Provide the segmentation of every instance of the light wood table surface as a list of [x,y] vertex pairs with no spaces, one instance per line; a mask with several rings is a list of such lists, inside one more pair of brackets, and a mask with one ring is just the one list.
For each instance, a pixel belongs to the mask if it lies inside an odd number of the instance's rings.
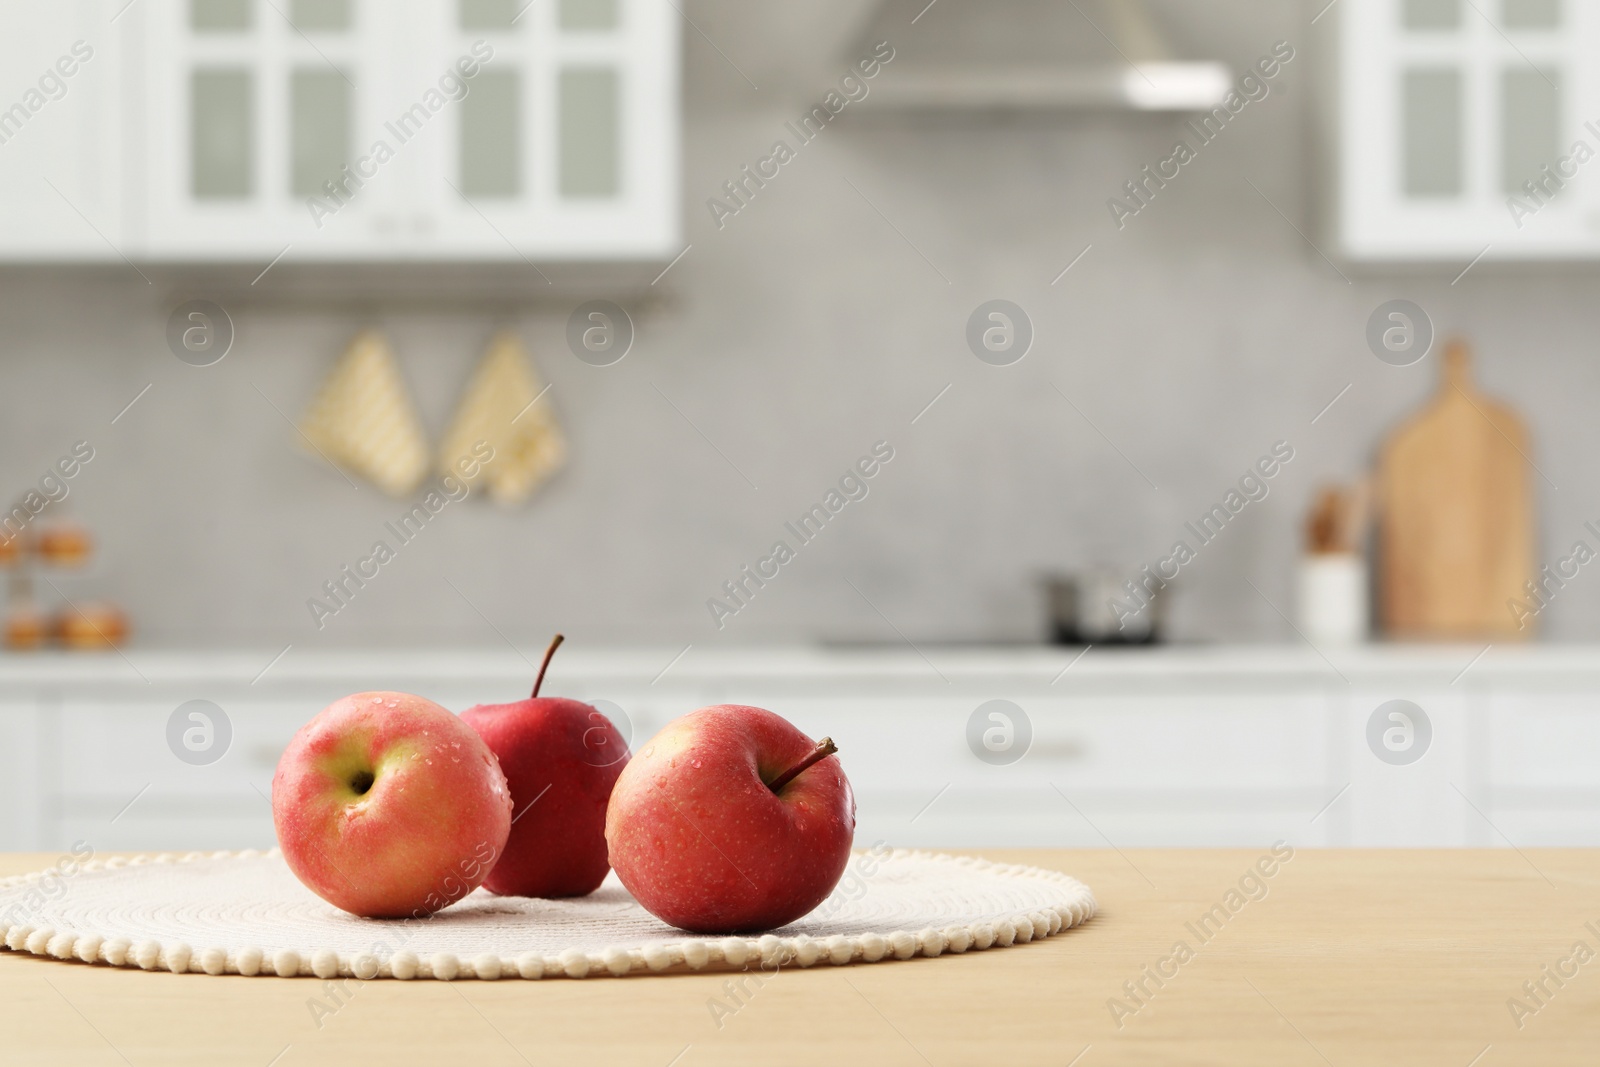
[[[1600,850],[1298,851],[1247,895],[1226,899],[1266,850],[986,851],[983,856],[1066,871],[1092,885],[1102,909],[1088,925],[1041,942],[941,958],[783,971],[718,1024],[712,1004],[734,1005],[723,986],[729,974],[502,982],[353,982],[345,1005],[318,1025],[310,1003],[324,996],[321,981],[149,973],[0,953],[0,1063],[70,1065],[267,1065],[534,1064],[678,1067],[803,1064],[945,1065],[1048,1064],[1056,1067],[1151,1064],[1486,1067],[1600,1062],[1600,957],[1573,959],[1576,941],[1600,954]],[[1148,966],[1174,973],[1137,1006],[1122,988]],[[43,868],[55,855],[4,855],[0,874]],[[1219,903],[1238,909],[1202,940],[1194,931],[1202,915]],[[1535,1002],[1522,985],[1543,980],[1548,993]],[[1107,1002],[1116,997],[1134,1012],[1115,1020]],[[1181,965],[1170,954],[1179,940],[1193,952]],[[1530,1009],[1518,1020],[1507,1005],[1515,996]],[[1576,974],[1555,985],[1557,967]]]

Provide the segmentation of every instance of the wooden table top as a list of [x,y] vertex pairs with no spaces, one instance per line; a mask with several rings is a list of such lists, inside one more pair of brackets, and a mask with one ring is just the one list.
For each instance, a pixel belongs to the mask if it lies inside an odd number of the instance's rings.
[[[909,961],[785,970],[740,1003],[728,995],[728,973],[576,980],[348,983],[350,992],[335,1012],[320,980],[173,975],[67,963],[0,951],[0,1060],[7,1064],[298,1067],[311,1064],[585,1064],[681,1067],[834,1063],[883,1065],[1048,1064],[1057,1067],[1158,1064],[1497,1067],[1509,1064],[1594,1064],[1600,1040],[1600,850],[1369,851],[1302,850],[1257,872],[1264,850],[993,850],[983,856],[1066,871],[1095,889],[1101,913],[1084,927],[1032,944]],[[55,855],[3,855],[0,875],[45,867]]]

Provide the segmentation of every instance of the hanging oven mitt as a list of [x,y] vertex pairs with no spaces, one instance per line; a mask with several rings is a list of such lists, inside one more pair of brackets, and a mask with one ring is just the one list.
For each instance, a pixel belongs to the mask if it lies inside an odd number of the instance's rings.
[[[442,443],[438,459],[439,471],[464,477],[474,484],[485,483],[492,498],[501,504],[520,503],[566,462],[566,443],[525,347],[513,332],[504,331],[495,336],[469,383],[453,422]],[[489,448],[493,458],[484,460]]]
[[389,344],[376,328],[361,332],[350,344],[310,404],[299,428],[316,449],[338,466],[367,479],[392,496],[403,496],[416,489],[428,472],[428,449],[426,439]]

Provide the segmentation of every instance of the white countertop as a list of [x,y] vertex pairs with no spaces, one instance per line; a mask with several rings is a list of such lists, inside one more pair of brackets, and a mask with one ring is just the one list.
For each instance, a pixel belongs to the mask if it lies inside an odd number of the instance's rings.
[[[825,681],[857,680],[942,685],[1004,678],[1059,690],[1145,680],[1176,684],[1185,679],[1322,685],[1408,679],[1421,683],[1475,686],[1496,683],[1600,681],[1600,645],[1374,645],[1316,650],[1304,645],[1235,645],[1073,649],[1044,646],[882,646],[851,648],[815,646],[716,648],[707,643],[675,648],[666,646],[564,647],[551,668],[551,678],[668,685],[701,685],[722,680]],[[238,684],[312,682],[353,677],[458,679],[522,681],[531,678],[542,649],[318,649],[290,646],[287,651],[267,649],[196,651],[132,647],[119,653],[0,653],[0,687],[212,681]]]

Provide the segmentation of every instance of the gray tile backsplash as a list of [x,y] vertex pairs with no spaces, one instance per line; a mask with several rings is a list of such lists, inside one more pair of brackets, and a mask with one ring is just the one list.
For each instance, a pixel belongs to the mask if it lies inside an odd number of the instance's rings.
[[[380,306],[314,307],[236,300],[234,351],[210,369],[182,365],[164,345],[166,311],[201,290],[146,284],[130,271],[8,270],[0,279],[0,485],[20,493],[80,438],[97,451],[59,509],[88,523],[105,549],[97,574],[61,586],[125,604],[141,644],[342,646],[512,639],[531,657],[557,627],[576,639],[718,644],[813,638],[879,640],[1033,639],[1045,630],[1037,574],[1105,561],[1137,567],[1156,558],[1275,441],[1292,443],[1295,461],[1184,573],[1173,594],[1173,633],[1185,639],[1277,639],[1293,635],[1246,579],[1288,613],[1302,516],[1315,485],[1363,471],[1383,433],[1433,389],[1437,360],[1402,369],[1378,362],[1362,341],[1367,314],[1396,295],[1421,302],[1441,331],[1473,338],[1482,382],[1528,417],[1535,438],[1541,545],[1562,552],[1600,512],[1597,336],[1600,316],[1594,272],[1440,269],[1382,276],[1329,265],[1314,249],[1325,162],[1315,139],[1311,62],[1300,63],[1119,231],[1105,204],[1143,165],[1168,156],[1180,118],[1119,115],[986,120],[877,114],[868,100],[851,108],[718,229],[705,203],[742,165],[765,156],[805,97],[749,92],[709,54],[687,96],[685,207],[690,252],[660,282],[671,298],[637,315],[633,352],[612,368],[589,367],[566,351],[562,306],[516,314],[570,440],[570,465],[528,505],[508,512],[479,499],[447,510],[318,632],[305,603],[408,505],[348,484],[300,445],[291,427],[335,356],[361,326],[386,329],[435,441],[499,319],[481,311]],[[895,457],[719,631],[705,602],[757,561],[880,440]],[[1032,352],[1009,368],[979,363],[964,342],[968,313],[992,297],[1021,304],[1036,327]],[[1285,5],[1231,3],[1217,32],[1247,62],[1278,38],[1316,33]],[[1600,586],[1577,582],[1543,616],[1547,637],[1574,639],[1600,635]],[[113,425],[111,419],[149,383],[150,390]]]

